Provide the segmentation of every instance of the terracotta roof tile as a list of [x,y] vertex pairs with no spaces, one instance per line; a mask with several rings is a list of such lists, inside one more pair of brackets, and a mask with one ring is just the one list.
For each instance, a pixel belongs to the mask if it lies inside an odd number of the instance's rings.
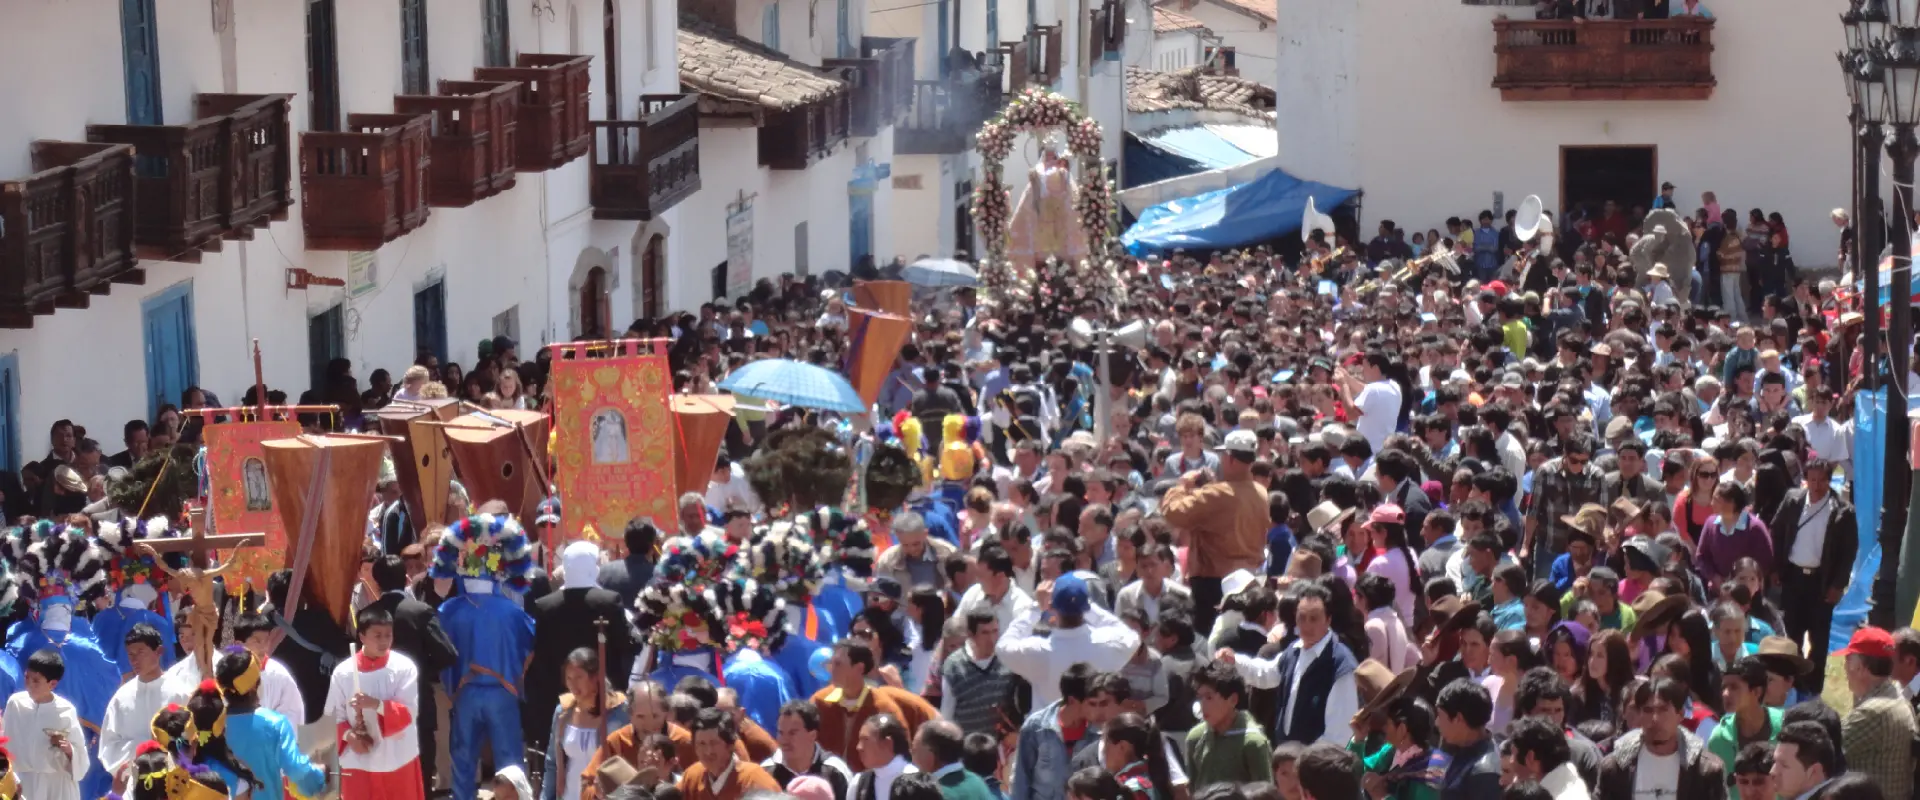
[[1141,113],[1182,109],[1227,111],[1255,117],[1267,117],[1272,113],[1276,100],[1274,90],[1256,81],[1238,77],[1202,74],[1197,68],[1175,72],[1160,72],[1138,67],[1129,67],[1126,75],[1127,103],[1129,112]]
[[785,110],[819,100],[846,89],[848,85],[839,79],[744,37],[718,28],[690,16],[681,16],[678,34],[678,64],[682,85],[687,89],[737,102],[757,104],[773,110]]
[[1153,8],[1154,27],[1155,33],[1170,33],[1205,28],[1204,23],[1192,17],[1169,8],[1157,6]]
[[1277,21],[1277,0],[1213,0],[1213,1],[1269,22]]

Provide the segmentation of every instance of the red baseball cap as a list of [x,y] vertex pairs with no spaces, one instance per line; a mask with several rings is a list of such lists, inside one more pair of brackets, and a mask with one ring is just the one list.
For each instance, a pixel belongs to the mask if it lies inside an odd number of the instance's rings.
[[1885,629],[1868,626],[1855,631],[1851,638],[1847,647],[1835,653],[1836,656],[1858,655],[1881,658],[1892,658],[1894,651],[1894,644],[1891,634]]
[[1495,280],[1486,285],[1488,289],[1498,295],[1503,297],[1508,294],[1509,288],[1503,281]]

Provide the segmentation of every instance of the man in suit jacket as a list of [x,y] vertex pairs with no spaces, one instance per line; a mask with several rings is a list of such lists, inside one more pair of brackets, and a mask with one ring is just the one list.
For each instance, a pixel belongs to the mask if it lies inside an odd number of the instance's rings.
[[1791,490],[1769,523],[1775,558],[1775,574],[1781,576],[1783,616],[1787,635],[1797,642],[1809,631],[1815,632],[1806,655],[1814,667],[1797,681],[1803,691],[1817,693],[1824,676],[1828,650],[1826,632],[1831,626],[1833,609],[1848,585],[1858,544],[1855,510],[1843,495],[1830,487],[1834,463],[1816,458],[1807,463],[1803,487]]
[[[599,630],[594,621],[606,620],[606,669],[608,675],[625,676],[630,672],[634,652],[632,627],[622,609],[618,593],[598,587],[600,548],[592,542],[577,541],[564,548],[561,557],[564,581],[563,588],[530,603],[534,626],[533,653],[563,655],[579,648],[596,648]],[[524,683],[522,723],[528,741],[548,741],[553,710],[564,687],[564,658],[536,656],[528,666]]]
[[437,703],[433,686],[441,672],[455,663],[457,653],[450,639],[440,626],[437,610],[409,593],[404,561],[400,556],[387,554],[372,564],[372,576],[381,594],[367,606],[387,612],[393,619],[393,650],[411,659],[419,668],[416,724],[421,772],[430,786],[437,773]]

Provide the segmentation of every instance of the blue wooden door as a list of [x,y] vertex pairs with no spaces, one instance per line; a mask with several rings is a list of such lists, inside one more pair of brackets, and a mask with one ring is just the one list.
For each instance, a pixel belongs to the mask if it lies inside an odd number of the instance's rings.
[[0,357],[0,469],[15,473],[19,466],[18,408],[19,398],[19,367],[17,353],[9,353]]
[[850,224],[850,250],[848,266],[859,264],[864,257],[873,255],[872,219],[874,181],[856,181],[849,184]]
[[437,281],[431,285],[414,292],[414,311],[416,355],[431,353],[443,363],[448,362],[445,302],[445,286],[443,281]]
[[121,0],[121,23],[128,124],[155,125],[162,124],[160,77],[155,0]]
[[175,285],[144,301],[142,307],[148,396],[149,400],[148,418],[156,416],[161,405],[176,402],[188,387],[197,385],[197,346],[192,301],[191,280]]

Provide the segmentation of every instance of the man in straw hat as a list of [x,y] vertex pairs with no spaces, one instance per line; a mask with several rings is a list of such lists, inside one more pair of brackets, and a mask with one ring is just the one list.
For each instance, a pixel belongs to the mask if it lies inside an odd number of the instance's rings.
[[1555,585],[1563,590],[1571,589],[1575,580],[1586,576],[1595,565],[1595,551],[1605,529],[1606,511],[1601,505],[1591,503],[1582,506],[1578,512],[1561,519],[1568,529],[1567,551],[1556,558],[1551,566],[1550,579]]
[[1764,702],[1770,708],[1787,708],[1813,695],[1797,688],[1797,683],[1812,671],[1811,662],[1802,655],[1799,647],[1786,637],[1775,635],[1762,638],[1754,657],[1767,669],[1767,684]]

